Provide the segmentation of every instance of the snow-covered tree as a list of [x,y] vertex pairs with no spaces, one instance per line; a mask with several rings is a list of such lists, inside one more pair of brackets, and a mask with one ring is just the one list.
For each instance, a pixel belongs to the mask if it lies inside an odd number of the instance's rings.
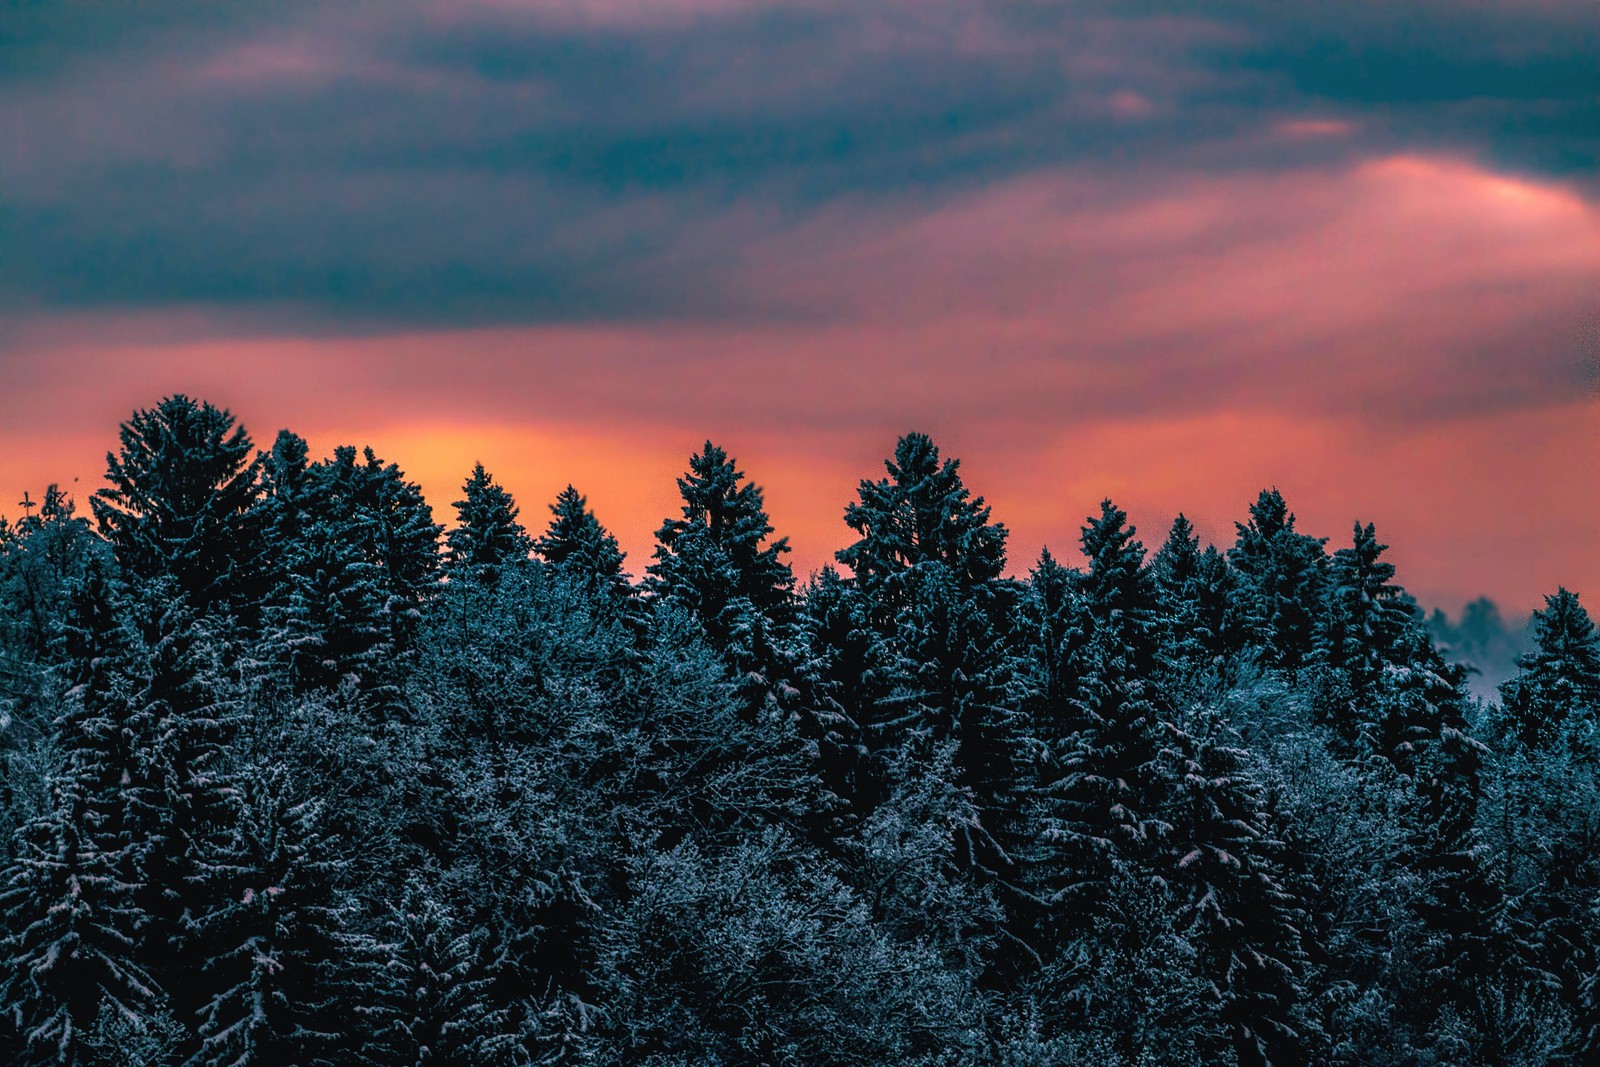
[[142,958],[145,849],[149,847],[146,812],[155,802],[148,777],[154,726],[134,701],[125,672],[133,640],[112,607],[113,589],[98,569],[75,600],[66,636],[76,677],[53,727],[61,759],[49,782],[49,806],[17,832],[13,860],[0,878],[0,999],[21,1038],[20,1062],[93,1062],[95,1021],[104,1010],[123,1020],[130,1034],[161,1036],[167,997]]
[[1518,743],[1532,750],[1546,749],[1570,732],[1593,737],[1600,729],[1600,635],[1576,594],[1564,588],[1545,598],[1546,608],[1534,613],[1531,629],[1536,648],[1518,659],[1519,673],[1501,687],[1504,726]]
[[482,464],[478,462],[463,486],[464,498],[454,503],[459,523],[446,535],[445,568],[450,575],[473,573],[491,584],[496,580],[500,566],[510,561],[526,559],[534,545],[518,519],[518,509],[510,494],[491,477]]
[[1293,673],[1305,664],[1315,648],[1316,621],[1321,611],[1326,560],[1322,540],[1296,531],[1294,518],[1280,492],[1273,489],[1262,491],[1250,510],[1249,522],[1237,524],[1237,541],[1228,558],[1242,578],[1237,597],[1238,609],[1266,667]]
[[278,509],[277,522],[286,539],[279,546],[278,582],[268,609],[264,655],[285,668],[294,691],[303,692],[352,682],[381,702],[397,680],[392,661],[410,648],[424,606],[437,592],[440,569],[437,540],[441,529],[419,490],[395,465],[383,463],[369,447],[360,457],[352,446],[338,447],[330,459],[303,467],[303,451],[280,438],[269,482]]
[[631,596],[633,591],[623,570],[625,559],[616,539],[588,508],[586,498],[569,484],[550,507],[553,517],[545,533],[535,542],[534,549],[541,558],[552,565],[566,569],[576,576],[582,584],[619,597]]
[[656,602],[671,602],[700,621],[715,647],[731,653],[740,668],[770,667],[775,655],[772,647],[783,640],[775,630],[789,622],[793,608],[794,577],[783,557],[790,551],[786,538],[771,539],[773,530],[764,508],[762,489],[746,478],[723,449],[707,441],[701,451],[690,458],[688,472],[677,480],[683,505],[680,518],[666,520],[658,531],[654,561],[648,568],[644,587]]
[[195,986],[198,1047],[189,1062],[200,1067],[277,1063],[339,1064],[364,1044],[357,1001],[365,991],[345,991],[351,1002],[341,1002],[338,974],[346,949],[344,927],[350,905],[338,888],[339,859],[319,824],[322,805],[287,766],[274,764],[243,772],[232,817],[195,847],[190,877],[202,901],[184,914],[188,941],[203,958],[193,961],[187,980]]
[[223,608],[250,617],[260,593],[254,512],[260,495],[261,460],[255,455],[251,438],[228,411],[176,394],[150,409],[136,411],[121,430],[121,452],[107,454],[107,486],[90,499],[100,532],[110,541],[120,565],[132,581],[171,579],[175,593],[183,596],[197,614]]
[[928,435],[914,432],[899,439],[893,458],[885,461],[888,478],[860,482],[858,500],[846,505],[845,520],[860,539],[836,553],[840,562],[851,568],[858,584],[870,595],[880,613],[890,613],[911,599],[907,576],[923,565],[939,562],[965,592],[1000,578],[1004,567],[1007,530],[1002,524],[990,522],[990,509],[982,497],[972,497],[959,474],[960,460],[940,460],[939,450]]

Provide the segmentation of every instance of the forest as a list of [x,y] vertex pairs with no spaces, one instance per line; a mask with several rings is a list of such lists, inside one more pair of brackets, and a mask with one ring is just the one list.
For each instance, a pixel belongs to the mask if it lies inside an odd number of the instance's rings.
[[637,576],[576,487],[530,518],[480,464],[447,514],[372,449],[346,445],[321,458],[287,429],[263,450],[228,411],[178,394],[131,414],[85,509],[54,485],[0,529],[0,1062],[22,1065],[996,1065],[1403,1065],[1407,1067],[1600,1063],[1600,637],[1573,591],[1548,591],[1513,668],[1486,688],[1451,641],[1485,626],[1431,618],[1399,584],[1374,526],[1357,522],[1337,545],[1303,531],[1275,488],[1243,502],[1232,545],[1206,545],[1183,516],[1147,545],[1111,499],[1082,521],[1078,555],[1007,564],[1007,529],[927,435],[909,432],[842,508],[850,540],[833,566],[798,582],[757,485],[713,442],[689,459],[650,561]]

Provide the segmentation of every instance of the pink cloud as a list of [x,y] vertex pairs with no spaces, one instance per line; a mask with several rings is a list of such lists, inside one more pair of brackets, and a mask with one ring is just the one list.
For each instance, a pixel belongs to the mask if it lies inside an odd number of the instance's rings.
[[1340,171],[1120,184],[1091,175],[1030,177],[895,217],[844,203],[763,239],[732,243],[749,298],[789,313],[773,321],[502,328],[353,337],[286,336],[208,313],[86,318],[14,328],[0,363],[0,510],[53,479],[93,490],[120,419],[169,392],[185,391],[233,408],[265,445],[280,425],[298,429],[324,451],[341,442],[370,443],[418,477],[444,517],[470,464],[481,459],[516,492],[530,524],[567,480],[579,485],[642,569],[655,527],[673,509],[674,475],[707,435],[728,447],[759,483],[804,572],[825,563],[846,536],[839,516],[859,477],[876,477],[899,432],[931,431],[1015,531],[1013,564],[1025,570],[1044,543],[1069,556],[1082,518],[1108,492],[1132,509],[1150,545],[1180,508],[1222,541],[1259,487],[1280,484],[1310,530],[1342,542],[1352,520],[1376,521],[1416,591],[1446,604],[1486,591],[1520,611],[1559,583],[1600,592],[1593,496],[1596,430],[1591,364],[1600,210],[1567,190],[1455,160],[1400,155]]

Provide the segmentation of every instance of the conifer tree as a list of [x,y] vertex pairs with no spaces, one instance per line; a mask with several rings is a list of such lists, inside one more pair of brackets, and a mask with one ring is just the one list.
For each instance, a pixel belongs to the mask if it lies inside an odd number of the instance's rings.
[[454,503],[458,516],[458,525],[446,535],[445,568],[447,573],[465,573],[472,571],[491,583],[497,578],[500,567],[508,562],[527,559],[533,545],[525,530],[517,520],[518,509],[509,493],[494,481],[482,464],[478,463],[463,486],[464,498]]
[[1199,538],[1186,516],[1178,515],[1165,542],[1150,560],[1159,610],[1163,668],[1176,683],[1193,686],[1209,677],[1225,684],[1232,682],[1247,640],[1235,608],[1237,578],[1224,557],[1212,544],[1201,548]]
[[1004,568],[1007,531],[1003,525],[989,522],[990,510],[982,497],[973,498],[959,475],[960,460],[948,459],[941,463],[939,449],[926,434],[910,432],[898,441],[893,459],[885,461],[888,478],[860,483],[858,500],[846,506],[845,521],[859,536],[859,540],[836,553],[840,562],[851,568],[859,585],[870,595],[880,613],[889,613],[910,600],[906,576],[920,566],[936,562],[947,568],[962,590],[969,591],[999,579]]
[[[899,439],[894,459],[885,462],[890,478],[859,484],[859,499],[846,507],[845,518],[861,539],[836,554],[855,573],[851,583],[873,633],[865,679],[871,692],[859,720],[866,746],[880,754],[901,752],[907,740],[941,743],[952,739],[947,728],[935,728],[934,721],[952,722],[945,711],[928,715],[931,708],[951,709],[963,700],[955,692],[918,677],[921,655],[937,645],[966,659],[945,677],[987,688],[997,698],[1011,669],[1006,641],[1010,610],[1019,598],[1016,588],[1001,583],[1006,527],[988,522],[990,511],[981,497],[974,499],[960,478],[958,459],[940,461],[938,449],[926,435],[913,433]],[[990,636],[972,645],[961,632],[977,628]],[[956,755],[958,765],[968,757],[982,758],[976,752]],[[1017,721],[1008,711],[1000,717]]]
[[368,448],[360,458],[352,446],[337,447],[332,458],[304,467],[299,447],[279,439],[285,462],[273,466],[272,488],[285,487],[279,521],[299,528],[279,549],[282,562],[268,622],[268,657],[286,665],[295,692],[335,688],[349,680],[380,704],[393,691],[395,678],[380,678],[392,658],[404,654],[411,645],[425,603],[435,594],[441,567],[436,545],[440,530],[420,492],[393,464],[385,464]]
[[[1329,568],[1327,608],[1319,626],[1316,660],[1322,672],[1318,682],[1322,718],[1330,722],[1348,749],[1363,737],[1370,741],[1385,732],[1385,726],[1374,718],[1384,703],[1380,692],[1390,680],[1385,671],[1406,666],[1424,635],[1405,592],[1393,582],[1396,567],[1380,558],[1387,547],[1377,542],[1373,525],[1357,523],[1354,529],[1353,545],[1335,552]],[[1393,744],[1379,744],[1384,751],[1393,751]]]
[[485,954],[485,930],[463,926],[429,886],[416,878],[409,880],[380,931],[382,968],[376,988],[364,992],[373,999],[363,1006],[374,1036],[360,1052],[363,1062],[378,1064],[400,1063],[424,1065],[515,1063],[517,1035],[505,1007],[495,1007],[494,973]]
[[815,813],[822,822],[831,823],[836,815],[853,822],[872,810],[883,798],[890,776],[888,751],[867,734],[878,694],[869,678],[877,637],[868,620],[868,604],[859,591],[830,565],[819,572],[802,595],[800,624],[805,656],[798,669],[808,697],[809,725],[818,745],[817,769],[827,794],[838,799],[843,811]]
[[50,781],[50,807],[18,832],[16,857],[0,879],[0,1000],[20,1031],[22,1062],[86,1062],[94,1055],[94,1023],[104,1009],[116,1014],[134,1034],[161,1032],[167,997],[143,962],[141,944],[145,836],[137,808],[151,803],[144,769],[152,754],[149,723],[140,719],[122,676],[130,641],[112,607],[113,591],[101,567],[95,567],[75,600],[67,635],[76,679],[55,728],[63,759]]
[[1545,598],[1546,608],[1534,613],[1531,628],[1536,648],[1518,659],[1519,674],[1501,687],[1505,726],[1517,742],[1532,750],[1549,749],[1565,731],[1577,729],[1592,733],[1600,729],[1600,636],[1577,595],[1564,588]]
[[1290,1065],[1305,1062],[1316,1044],[1298,1016],[1306,954],[1301,934],[1305,914],[1284,865],[1286,848],[1265,790],[1251,771],[1249,757],[1214,712],[1193,731],[1170,730],[1165,766],[1171,792],[1162,812],[1168,827],[1159,868],[1163,881],[1173,889],[1178,927],[1196,950],[1195,971],[1204,981],[1203,1010],[1224,1027],[1225,1043],[1209,1050],[1211,1060],[1221,1060],[1230,1052],[1238,1064]]
[[72,498],[51,484],[40,503],[0,539],[0,725],[0,865],[7,860],[11,832],[43,810],[46,777],[51,774],[52,721],[60,712],[59,699],[63,686],[84,669],[77,656],[83,647],[73,642],[74,612],[81,599],[114,569],[107,545],[93,534],[86,519],[76,516]]
[[1523,922],[1531,929],[1521,940],[1522,958],[1555,994],[1556,1004],[1575,1006],[1572,1053],[1592,1055],[1600,1046],[1600,1007],[1595,998],[1594,975],[1600,972],[1600,915],[1593,906],[1592,892],[1600,880],[1600,740],[1600,638],[1576,595],[1562,587],[1534,614],[1531,629],[1536,647],[1518,659],[1519,673],[1501,686],[1502,702],[1489,719],[1498,789],[1496,808],[1488,820],[1496,866]]
[[1114,880],[1152,869],[1159,832],[1164,782],[1158,762],[1163,746],[1163,717],[1151,674],[1156,637],[1151,609],[1154,595],[1142,548],[1122,511],[1108,499],[1082,529],[1082,545],[1090,567],[1079,579],[1075,606],[1084,634],[1071,666],[1056,669],[1072,680],[1066,705],[1057,712],[1043,774],[1043,855],[1035,861],[1040,892],[1051,904],[1055,923],[1066,923],[1077,937],[1086,935]]
[[534,549],[546,562],[569,570],[595,589],[605,589],[620,595],[631,591],[623,568],[625,557],[615,538],[588,508],[586,498],[569,484],[550,507],[553,517],[545,533],[535,542]]
[[131,580],[169,579],[195,612],[203,614],[220,607],[250,617],[260,593],[253,516],[260,493],[260,459],[254,455],[251,439],[229,412],[178,394],[164,399],[154,409],[138,410],[122,428],[120,454],[108,454],[107,486],[90,500],[101,533],[110,541],[120,565]]
[[[1023,833],[1029,731],[1010,619],[1022,591],[1002,578],[1006,529],[988,522],[990,509],[961,483],[958,460],[940,461],[938,449],[926,435],[912,433],[899,440],[894,459],[886,462],[889,479],[860,483],[858,501],[846,507],[846,521],[861,538],[836,555],[855,570],[852,586],[872,635],[867,651],[867,703],[857,719],[863,750],[859,799],[884,795],[889,781],[902,778],[948,745],[959,785],[971,791],[977,819],[959,831],[955,854],[1015,911],[1019,871],[1018,847]],[[1021,965],[1020,943],[1008,935],[994,962],[1007,970]]]
[[1265,667],[1292,673],[1307,663],[1315,646],[1315,624],[1321,610],[1325,562],[1322,540],[1297,532],[1294,518],[1278,489],[1263,490],[1250,509],[1250,522],[1237,524],[1238,539],[1228,558],[1242,578],[1238,597],[1239,609]]
[[1032,671],[1032,697],[1035,707],[1035,735],[1050,745],[1063,741],[1072,729],[1072,710],[1086,666],[1085,647],[1092,631],[1079,589],[1080,573],[1060,564],[1046,547],[1029,579],[1022,624],[1026,630],[1024,641]]
[[709,441],[690,460],[688,473],[677,480],[683,503],[681,518],[666,520],[658,532],[655,560],[647,570],[646,589],[655,600],[675,602],[699,620],[715,646],[745,661],[742,665],[765,665],[773,660],[774,628],[787,624],[792,613],[794,577],[782,557],[790,551],[786,538],[770,539],[773,530],[764,509],[762,489],[747,481],[724,450]]
[[196,1013],[199,1047],[189,1062],[201,1067],[220,1067],[240,1063],[336,1064],[362,1045],[356,1002],[341,1003],[337,971],[346,949],[342,932],[347,905],[336,887],[337,861],[319,824],[321,808],[286,766],[270,765],[242,773],[234,815],[195,848],[190,880],[198,885],[204,902],[184,915],[189,942],[200,956],[189,978],[200,995]]
[[1028,728],[1013,681],[1016,663],[1005,653],[1003,636],[982,607],[963,595],[949,571],[939,564],[919,571],[912,590],[916,600],[901,614],[898,629],[875,651],[876,670],[893,685],[878,699],[873,725],[878,735],[868,741],[886,755],[890,766],[902,775],[911,767],[925,764],[940,747],[950,745],[954,783],[972,796],[977,819],[957,829],[957,860],[966,868],[981,868],[1008,885],[1017,878],[1016,845],[1022,833],[1023,795],[1027,787]]
[[1145,551],[1125,513],[1108,499],[1101,503],[1101,514],[1082,529],[1082,548],[1091,563],[1079,583],[1085,609],[1094,626],[1093,666],[1097,671],[1113,673],[1123,679],[1151,679],[1155,676],[1158,633],[1154,579],[1145,562]]
[[137,845],[141,877],[136,902],[143,918],[139,950],[143,965],[171,996],[173,1014],[182,1023],[191,1019],[202,992],[196,969],[205,947],[192,943],[185,918],[205,903],[204,891],[192,880],[198,851],[205,839],[229,821],[234,784],[227,757],[243,718],[234,692],[226,679],[233,646],[219,633],[215,616],[194,617],[183,597],[173,595],[167,582],[155,582],[130,597],[130,617],[139,634],[130,699],[132,721],[141,745],[142,788],[128,791],[128,835]]

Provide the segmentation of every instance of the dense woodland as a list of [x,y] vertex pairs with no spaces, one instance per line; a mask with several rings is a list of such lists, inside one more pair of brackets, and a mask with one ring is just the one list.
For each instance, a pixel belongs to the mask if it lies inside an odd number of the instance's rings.
[[831,568],[797,584],[755,484],[709,441],[679,480],[683,510],[665,520],[640,580],[573,487],[531,522],[481,465],[468,476],[448,529],[398,467],[353,446],[319,459],[286,430],[263,452],[227,412],[176,395],[131,416],[86,515],[54,487],[0,535],[0,1062],[91,1064],[1097,1065],[1575,1065],[1599,1058],[1600,642],[1576,595],[1557,590],[1533,620],[1530,646],[1491,701],[1469,694],[1467,670],[1400,585],[1370,524],[1337,546],[1303,532],[1278,491],[1244,503],[1233,545],[1205,546],[1182,517],[1150,552],[1111,500],[1083,522],[1079,555],[1007,570],[1006,530],[927,436],[909,433],[843,510],[854,539]]

